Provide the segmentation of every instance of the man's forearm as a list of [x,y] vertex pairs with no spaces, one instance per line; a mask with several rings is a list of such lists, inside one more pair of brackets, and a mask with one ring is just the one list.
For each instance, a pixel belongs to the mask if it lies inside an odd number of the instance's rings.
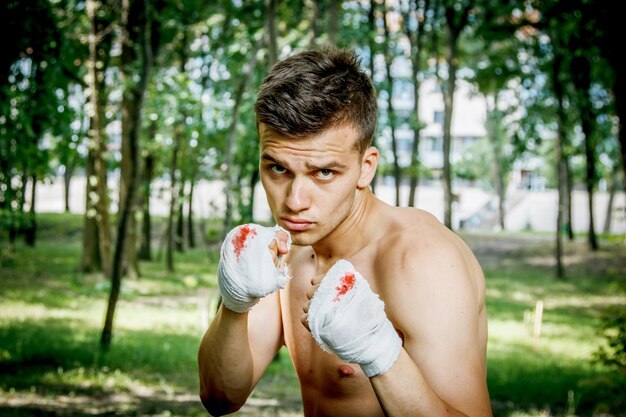
[[387,416],[391,417],[398,416],[431,416],[435,417],[442,416],[467,416],[442,400],[430,386],[416,365],[405,350],[403,349],[393,367],[386,373],[370,378],[371,382],[379,401]]
[[220,415],[234,412],[243,405],[253,388],[254,373],[252,356],[248,340],[248,313],[235,313],[222,306],[204,336],[199,348],[198,359],[200,378],[200,396],[204,405],[211,414]]

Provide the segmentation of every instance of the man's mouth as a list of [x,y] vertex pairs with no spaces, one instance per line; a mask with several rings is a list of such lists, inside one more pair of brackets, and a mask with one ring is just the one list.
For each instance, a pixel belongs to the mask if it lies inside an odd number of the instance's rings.
[[314,226],[314,223],[304,219],[295,218],[287,217],[281,217],[280,219],[286,229],[290,231],[304,231],[308,230]]

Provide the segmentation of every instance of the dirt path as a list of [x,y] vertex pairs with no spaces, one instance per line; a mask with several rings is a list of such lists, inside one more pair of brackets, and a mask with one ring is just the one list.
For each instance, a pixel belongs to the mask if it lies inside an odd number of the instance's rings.
[[[470,247],[476,256],[484,270],[503,268],[519,265],[524,265],[550,268],[556,265],[554,249],[555,245],[554,237],[550,235],[538,234],[501,234],[484,232],[486,233],[462,233],[461,237]],[[609,270],[622,270],[626,279],[626,241],[601,242],[599,250],[593,252],[586,241],[582,239],[571,241],[563,239],[563,256],[562,261],[565,268],[582,273],[592,274]]]

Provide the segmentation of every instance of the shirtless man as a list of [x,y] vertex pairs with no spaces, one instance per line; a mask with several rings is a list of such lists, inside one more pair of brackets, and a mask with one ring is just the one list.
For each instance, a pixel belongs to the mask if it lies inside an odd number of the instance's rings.
[[[207,410],[216,416],[234,412],[242,406],[283,344],[287,347],[300,382],[305,416],[458,416],[487,417],[492,415],[486,381],[487,319],[485,305],[485,280],[480,266],[466,245],[429,213],[413,208],[395,208],[379,200],[369,189],[380,155],[371,144],[376,124],[376,93],[352,52],[329,50],[300,53],[277,64],[262,84],[255,107],[261,151],[260,168],[262,182],[277,228],[245,225],[231,231],[223,245],[218,277],[224,302],[202,340],[199,351],[200,397]],[[292,279],[285,278],[284,262]]]

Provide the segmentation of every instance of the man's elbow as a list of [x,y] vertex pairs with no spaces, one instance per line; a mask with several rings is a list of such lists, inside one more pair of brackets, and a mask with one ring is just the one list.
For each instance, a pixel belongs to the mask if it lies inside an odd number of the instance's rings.
[[226,398],[218,398],[205,392],[200,392],[200,399],[204,407],[210,415],[215,416],[220,416],[233,413],[237,411],[242,407],[245,402],[234,402]]

